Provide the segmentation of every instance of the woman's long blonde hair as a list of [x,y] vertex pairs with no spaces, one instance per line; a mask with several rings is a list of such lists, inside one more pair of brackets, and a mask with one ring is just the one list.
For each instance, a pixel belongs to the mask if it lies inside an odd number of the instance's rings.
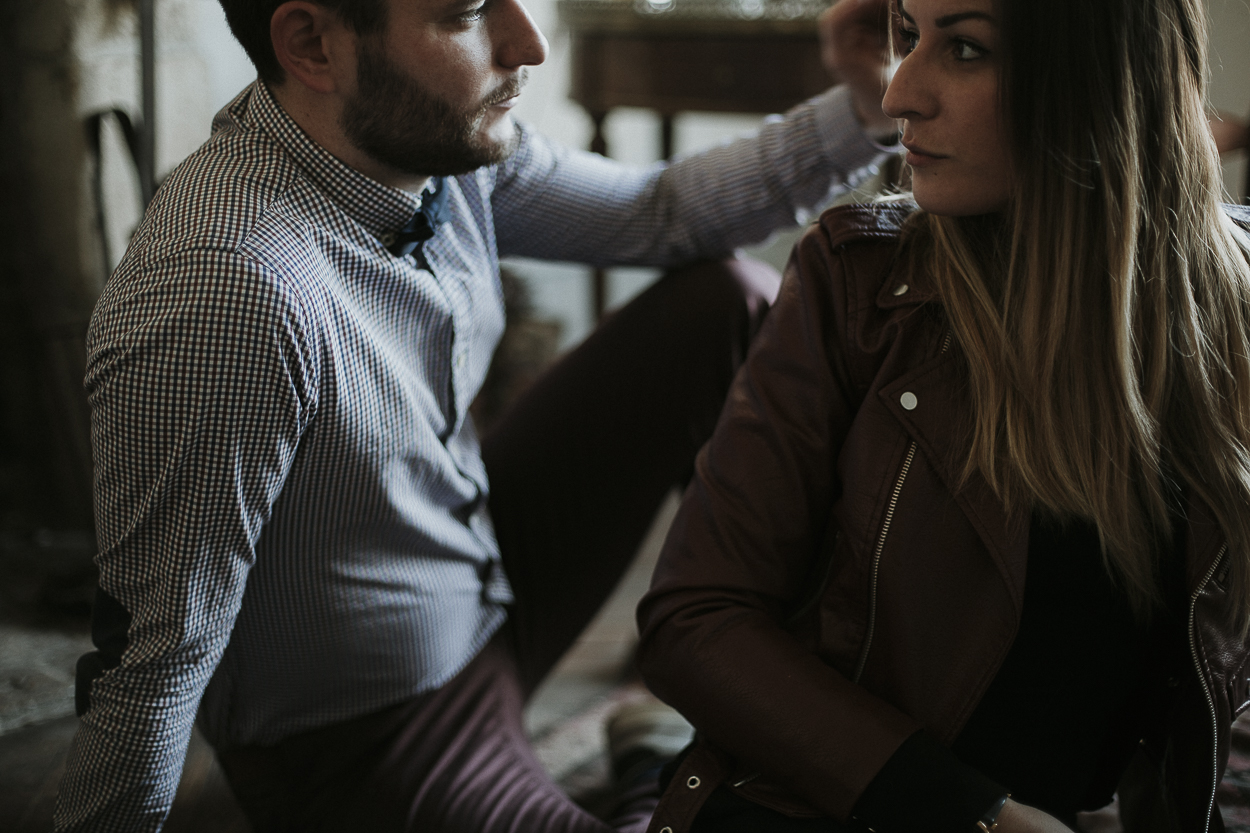
[[1219,161],[1206,118],[1207,19],[1200,0],[1001,0],[1004,52],[1002,108],[1012,140],[1016,180],[1011,208],[1002,221],[957,219],[920,213],[912,216],[909,247],[918,265],[934,271],[955,338],[968,359],[975,418],[969,473],[980,471],[1004,502],[1095,521],[1108,567],[1141,614],[1161,602],[1158,555],[1171,536],[1180,491],[1209,505],[1228,539],[1233,617],[1245,629],[1250,589],[1250,242],[1219,207],[1222,191]]

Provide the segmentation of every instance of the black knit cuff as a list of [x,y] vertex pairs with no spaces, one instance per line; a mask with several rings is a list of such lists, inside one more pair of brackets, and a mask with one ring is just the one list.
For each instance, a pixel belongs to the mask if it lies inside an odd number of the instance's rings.
[[1008,791],[961,761],[947,748],[922,729],[909,737],[886,763],[855,804],[851,816],[878,833],[909,833],[916,830],[924,830],[930,833],[974,833],[978,821]]

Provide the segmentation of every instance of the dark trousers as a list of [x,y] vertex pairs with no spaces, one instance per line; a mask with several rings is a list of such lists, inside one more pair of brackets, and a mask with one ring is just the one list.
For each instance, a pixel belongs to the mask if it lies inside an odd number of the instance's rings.
[[700,263],[669,274],[613,316],[533,385],[482,444],[491,486],[490,504],[504,563],[517,599],[504,630],[448,684],[375,713],[294,736],[271,747],[231,750],[220,755],[227,777],[258,833],[282,830],[353,830],[441,833],[600,833],[644,830],[658,794],[654,785],[641,785],[605,824],[575,806],[546,775],[523,734],[522,711],[525,700],[587,624],[625,571],[667,491],[689,477],[697,451],[711,434],[734,374],[778,284],[777,273],[760,263],[733,261]]

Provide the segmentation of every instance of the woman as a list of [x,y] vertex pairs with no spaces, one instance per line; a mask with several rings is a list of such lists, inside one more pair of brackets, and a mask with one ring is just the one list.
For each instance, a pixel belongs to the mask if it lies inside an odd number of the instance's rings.
[[1245,704],[1250,552],[1250,240],[1221,207],[1218,160],[1203,108],[1206,24],[1201,0],[900,0],[893,37],[902,57],[883,107],[903,124],[915,202],[833,209],[799,244],[780,296],[704,452],[640,612],[642,669],[653,690],[692,720],[700,738],[677,767],[651,830],[738,831],[1053,831],[1075,827],[1078,813],[1118,800],[1126,830],[1219,830],[1213,792],[1228,755],[1229,722]]
[[1220,155],[1231,153],[1245,149],[1250,145],[1250,127],[1242,120],[1228,113],[1220,112],[1211,118],[1210,122],[1212,131]]

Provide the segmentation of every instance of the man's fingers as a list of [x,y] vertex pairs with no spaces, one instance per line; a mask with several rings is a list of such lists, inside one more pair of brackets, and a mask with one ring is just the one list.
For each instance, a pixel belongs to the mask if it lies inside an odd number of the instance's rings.
[[872,136],[883,136],[894,131],[895,123],[881,112],[881,100],[889,75],[891,57],[888,50],[891,0],[839,0],[818,18],[822,62],[828,71],[849,89],[853,108],[860,123]]
[[890,5],[890,0],[839,0],[821,16],[828,18],[829,24],[835,28],[845,23],[853,23],[884,26],[888,20]]
[[884,64],[889,58],[885,53],[888,44],[890,0],[840,0],[822,14],[818,20],[822,60],[828,70],[838,76],[870,71],[870,65]]

